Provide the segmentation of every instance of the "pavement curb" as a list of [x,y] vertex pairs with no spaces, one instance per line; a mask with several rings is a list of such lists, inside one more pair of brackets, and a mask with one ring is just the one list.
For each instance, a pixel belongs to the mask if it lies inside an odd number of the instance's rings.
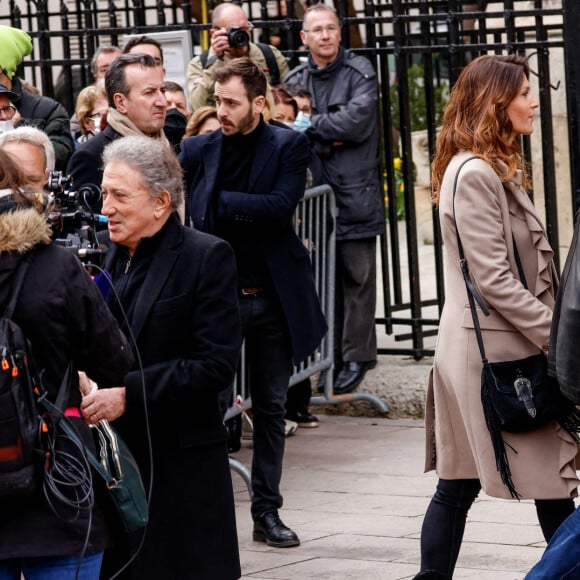
[[[366,401],[357,401],[350,403],[328,404],[316,405],[313,410],[322,414],[361,417],[387,417],[391,419],[420,419],[424,418],[425,397],[429,372],[432,365],[432,357],[426,357],[418,362],[410,357],[384,356],[378,358],[377,366],[372,370],[368,371],[363,382],[357,391],[373,394],[385,401],[389,407],[389,413],[385,415],[378,410],[373,404]],[[312,384],[317,384],[315,379]]]

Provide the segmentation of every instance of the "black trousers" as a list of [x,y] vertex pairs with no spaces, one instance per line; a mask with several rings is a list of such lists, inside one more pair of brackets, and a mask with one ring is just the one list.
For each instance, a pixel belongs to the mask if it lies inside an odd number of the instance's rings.
[[309,377],[291,387],[288,392],[286,406],[286,411],[288,415],[296,415],[297,413],[306,414],[308,413],[311,394],[311,382]]
[[359,239],[338,241],[336,245],[336,274],[334,348],[335,368],[340,369],[344,361],[368,362],[377,359],[377,345],[375,323],[376,297],[376,237]]
[[251,511],[254,519],[266,513],[275,511],[282,506],[282,497],[279,490],[285,443],[284,424],[285,406],[289,382],[292,371],[292,350],[288,328],[280,304],[274,295],[262,294],[240,297],[240,313],[248,366],[249,390],[252,400],[253,434],[252,488],[253,494]]
[[[436,491],[426,512],[421,531],[421,571],[415,578],[451,579],[453,574],[461,545],[468,511],[482,488],[478,479],[469,479],[451,480],[439,479]],[[548,542],[559,526],[574,510],[574,500],[567,499],[535,500],[537,514],[544,537]]]

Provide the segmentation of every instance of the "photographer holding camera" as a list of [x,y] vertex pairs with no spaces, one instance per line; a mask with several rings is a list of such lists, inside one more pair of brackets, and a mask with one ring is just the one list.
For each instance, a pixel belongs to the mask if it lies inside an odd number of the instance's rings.
[[212,11],[211,48],[191,60],[188,66],[187,75],[188,90],[191,107],[193,112],[203,106],[215,106],[213,72],[217,68],[223,65],[224,61],[247,56],[258,66],[263,70],[271,86],[277,86],[283,77],[288,73],[289,69],[286,59],[275,47],[265,44],[251,42],[250,35],[252,26],[241,7],[230,3],[224,3],[219,5]]

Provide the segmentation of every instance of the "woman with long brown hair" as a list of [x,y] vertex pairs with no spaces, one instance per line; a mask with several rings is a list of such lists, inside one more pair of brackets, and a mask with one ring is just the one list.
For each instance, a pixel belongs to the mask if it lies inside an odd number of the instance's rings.
[[[461,72],[447,106],[433,164],[433,201],[438,204],[445,254],[446,302],[442,313],[426,408],[427,455],[426,471],[435,469],[440,481],[426,513],[421,533],[421,571],[415,578],[452,579],[462,540],[468,511],[481,489],[489,496],[509,499],[513,497],[497,469],[492,441],[486,425],[481,398],[481,361],[460,263],[457,234],[458,231],[473,283],[489,310],[491,316],[479,316],[486,353],[489,361],[511,361],[547,351],[557,279],[551,248],[527,191],[530,181],[521,150],[520,136],[532,134],[534,116],[538,103],[531,93],[527,60],[516,56],[479,56]],[[573,497],[577,496],[576,455],[579,449],[571,435],[554,421],[527,433],[501,433],[506,447],[513,483],[521,499],[534,499],[542,531],[547,542],[563,520],[574,510]],[[523,280],[518,267],[518,258],[524,274]]]

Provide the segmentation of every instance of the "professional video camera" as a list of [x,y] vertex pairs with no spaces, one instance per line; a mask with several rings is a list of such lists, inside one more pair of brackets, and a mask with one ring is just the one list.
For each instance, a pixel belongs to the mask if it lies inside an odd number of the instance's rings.
[[54,243],[68,249],[76,255],[85,263],[91,261],[98,264],[102,261],[104,252],[99,246],[96,234],[96,229],[103,229],[102,224],[106,224],[106,217],[94,212],[93,207],[101,200],[101,189],[95,184],[85,184],[76,191],[72,189],[72,177],[63,175],[61,171],[50,171],[47,187],[55,198],[55,211],[52,222],[54,234]]

